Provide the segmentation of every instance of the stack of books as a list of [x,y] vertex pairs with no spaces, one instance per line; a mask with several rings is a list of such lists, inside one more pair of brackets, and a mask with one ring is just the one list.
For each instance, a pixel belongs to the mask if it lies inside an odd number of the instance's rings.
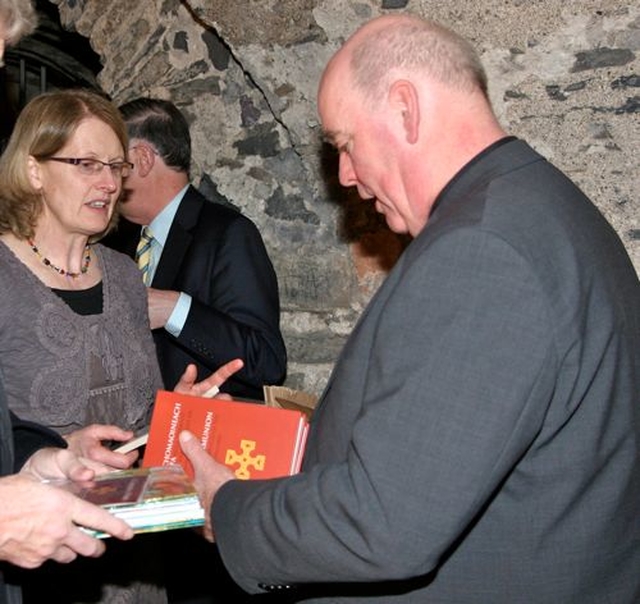
[[[130,525],[136,533],[154,532],[187,527],[202,526],[205,518],[203,509],[192,481],[180,466],[141,468],[111,472],[86,482],[58,481],[53,483],[92,503],[101,506]],[[86,532],[100,538],[107,537],[107,534],[84,527]]]
[[146,467],[179,465],[193,478],[193,468],[181,450],[178,437],[182,430],[189,430],[199,439],[202,446],[215,459],[232,469],[237,479],[264,479],[292,475],[300,471],[309,426],[307,414],[298,410],[275,408],[260,403],[190,396],[167,391],[158,391],[156,398],[142,465]]
[[[101,506],[128,523],[137,533],[152,532],[204,525],[205,516],[193,483],[194,470],[178,444],[181,430],[189,430],[198,438],[202,446],[214,459],[230,468],[238,479],[269,479],[292,475],[300,472],[309,426],[309,409],[271,407],[262,403],[185,395],[162,390],[157,393],[149,432],[116,449],[122,452],[146,446],[141,468],[107,473],[87,482],[59,481],[55,483],[92,503]],[[101,538],[108,535],[86,528],[87,532]]]

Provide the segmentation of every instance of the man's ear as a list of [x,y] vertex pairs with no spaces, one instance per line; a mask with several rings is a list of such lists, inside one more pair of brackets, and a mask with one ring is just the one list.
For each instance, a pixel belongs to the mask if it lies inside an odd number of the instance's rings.
[[41,177],[41,166],[39,162],[33,156],[29,155],[27,163],[27,172],[30,183],[34,190],[39,191],[43,188]]
[[418,92],[413,84],[407,80],[397,80],[391,85],[388,96],[390,105],[400,116],[405,133],[406,139],[409,144],[414,144],[418,141],[420,121],[420,110]]
[[135,169],[140,177],[146,177],[151,170],[155,162],[155,153],[149,145],[141,143],[136,145],[135,152],[136,150],[136,156],[133,162],[135,166]]

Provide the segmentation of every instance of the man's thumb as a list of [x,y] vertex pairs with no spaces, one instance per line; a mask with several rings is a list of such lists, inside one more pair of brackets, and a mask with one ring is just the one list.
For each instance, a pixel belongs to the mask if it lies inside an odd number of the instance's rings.
[[183,452],[190,460],[197,459],[200,454],[204,452],[197,438],[190,431],[185,430],[179,433],[179,441]]

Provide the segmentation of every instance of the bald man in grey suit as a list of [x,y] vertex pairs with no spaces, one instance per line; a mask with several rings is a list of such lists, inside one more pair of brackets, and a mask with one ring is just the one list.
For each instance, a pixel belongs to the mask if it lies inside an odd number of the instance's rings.
[[310,602],[452,604],[638,604],[640,598],[640,286],[631,262],[614,230],[575,185],[524,142],[507,135],[498,124],[488,101],[485,74],[475,53],[464,40],[437,25],[408,15],[393,15],[372,21],[350,38],[325,69],[318,95],[319,110],[326,137],[339,150],[339,180],[374,202],[391,229],[414,238],[366,310],[340,356],[314,416],[302,474],[275,481],[239,481],[202,451],[194,437],[183,434],[180,441],[196,468],[196,484],[210,512],[208,530],[233,578],[248,592],[288,592],[292,600]]

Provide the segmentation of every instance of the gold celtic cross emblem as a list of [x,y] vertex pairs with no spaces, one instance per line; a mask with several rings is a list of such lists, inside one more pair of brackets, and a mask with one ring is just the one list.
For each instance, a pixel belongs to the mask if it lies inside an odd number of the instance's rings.
[[249,468],[253,467],[257,470],[263,470],[266,459],[265,455],[252,455],[256,447],[256,442],[251,440],[241,440],[240,446],[242,453],[238,453],[232,449],[226,450],[225,464],[229,465],[236,464],[240,464],[240,466],[235,472],[235,476],[240,479],[249,479],[251,475]]

